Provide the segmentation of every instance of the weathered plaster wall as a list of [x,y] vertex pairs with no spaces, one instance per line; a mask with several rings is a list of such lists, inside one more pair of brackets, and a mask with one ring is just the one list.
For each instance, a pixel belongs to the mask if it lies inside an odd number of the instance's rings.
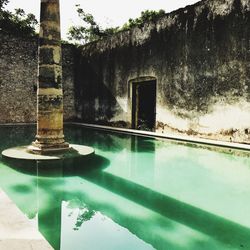
[[[76,118],[81,121],[131,127],[131,115],[130,80],[135,78],[148,76],[157,78],[157,100],[156,115],[158,131],[190,134],[190,135],[242,142],[250,142],[250,31],[250,0],[206,0],[171,13],[153,23],[146,23],[142,29],[136,28],[130,31],[122,32],[108,39],[86,45],[78,49],[73,46],[63,45],[64,120],[72,120]],[[15,122],[32,122],[36,120],[36,108],[37,40],[4,35],[0,32],[0,123]]]
[[148,76],[156,77],[157,81],[157,125],[158,131],[167,132],[185,133],[197,136],[244,142],[250,142],[250,28],[250,0],[206,0],[171,13],[153,23],[146,23],[142,29],[136,28],[130,31],[122,32],[108,39],[86,45],[81,48],[81,55],[79,55],[75,81],[77,117],[84,122],[107,123],[118,122],[119,126],[130,126],[131,120],[131,108],[129,94],[129,80],[139,77]]
[[[23,38],[7,35],[0,33],[0,123],[32,122],[36,121],[36,96],[37,74],[37,38]],[[64,118],[67,120],[71,119],[75,117],[74,96],[74,59],[75,47],[68,45],[63,46],[63,74],[64,96]]]

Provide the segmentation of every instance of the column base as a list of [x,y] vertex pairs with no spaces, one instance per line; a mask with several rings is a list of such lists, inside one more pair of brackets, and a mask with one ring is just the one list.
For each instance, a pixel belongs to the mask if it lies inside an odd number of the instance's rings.
[[70,144],[66,142],[58,144],[41,144],[36,141],[31,144],[31,145],[27,147],[27,151],[34,154],[47,155],[55,154],[64,153],[72,148],[68,145]]

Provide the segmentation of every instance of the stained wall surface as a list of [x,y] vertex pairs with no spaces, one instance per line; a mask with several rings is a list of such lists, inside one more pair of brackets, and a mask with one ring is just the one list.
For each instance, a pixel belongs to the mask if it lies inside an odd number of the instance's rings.
[[[63,73],[65,120],[73,120],[90,123],[102,124],[114,126],[131,127],[132,117],[132,109],[131,84],[136,81],[147,79],[156,79],[156,131],[164,133],[168,132],[224,140],[249,143],[250,137],[250,0],[204,0],[194,5],[183,8],[168,14],[154,22],[145,23],[144,27],[121,32],[109,38],[94,42],[78,48],[71,45],[64,45],[63,50]],[[35,121],[35,111],[36,94],[35,90],[37,70],[37,42],[33,39],[24,39],[0,35],[0,123],[13,122],[26,122]]]
[[131,126],[131,83],[133,79],[156,78],[157,84],[156,127],[158,132],[166,132],[183,133],[195,136],[242,142],[249,142],[250,124],[250,9],[250,0],[206,0],[168,14],[154,22],[146,23],[144,27],[122,32],[108,39],[86,45],[81,48],[81,53],[76,74],[77,104],[77,115],[79,119],[88,122],[108,124],[127,127]]
[[[38,42],[36,38],[25,38],[2,34],[0,32],[0,123],[13,123],[32,122],[36,121],[36,100],[37,78],[37,58]],[[66,121],[75,117],[74,96],[74,55],[75,47],[70,45],[65,45],[63,48],[63,68],[64,102],[64,117]]]

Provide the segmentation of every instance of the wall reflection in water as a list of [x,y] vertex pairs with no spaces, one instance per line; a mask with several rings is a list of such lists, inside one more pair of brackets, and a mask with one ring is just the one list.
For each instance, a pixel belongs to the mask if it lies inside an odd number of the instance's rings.
[[[159,147],[158,142],[150,138],[142,138],[119,134],[105,133],[93,130],[76,129],[65,131],[72,142],[92,146],[96,148],[96,155],[83,161],[68,165],[64,163],[53,162],[49,163],[38,162],[32,165],[22,162],[0,162],[0,185],[19,207],[38,227],[40,231],[55,249],[168,249],[179,250],[189,249],[193,250],[208,249],[244,249],[250,246],[250,229],[245,226],[171,196],[167,192],[163,192],[168,187],[170,180],[161,186],[162,191],[157,190],[161,178],[167,180],[169,177],[166,169],[161,171],[162,166],[158,166],[159,157],[167,154],[159,155]],[[8,137],[8,133],[2,133],[3,136]],[[169,146],[169,151],[173,150]],[[173,171],[169,168],[169,173]]]

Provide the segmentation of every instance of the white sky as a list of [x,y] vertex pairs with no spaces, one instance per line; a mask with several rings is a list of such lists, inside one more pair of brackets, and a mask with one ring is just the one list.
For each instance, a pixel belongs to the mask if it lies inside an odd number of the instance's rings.
[[[61,8],[61,20],[62,38],[66,40],[66,34],[69,26],[79,24],[79,19],[77,15],[75,5],[80,4],[84,11],[93,15],[98,24],[100,24],[102,28],[120,26],[127,22],[129,18],[135,18],[140,16],[141,11],[149,9],[150,10],[156,10],[163,9],[167,12],[198,2],[198,0],[102,0],[60,0]],[[40,0],[11,0],[6,9],[12,10],[16,8],[20,8],[24,9],[28,13],[34,13],[39,21]]]

